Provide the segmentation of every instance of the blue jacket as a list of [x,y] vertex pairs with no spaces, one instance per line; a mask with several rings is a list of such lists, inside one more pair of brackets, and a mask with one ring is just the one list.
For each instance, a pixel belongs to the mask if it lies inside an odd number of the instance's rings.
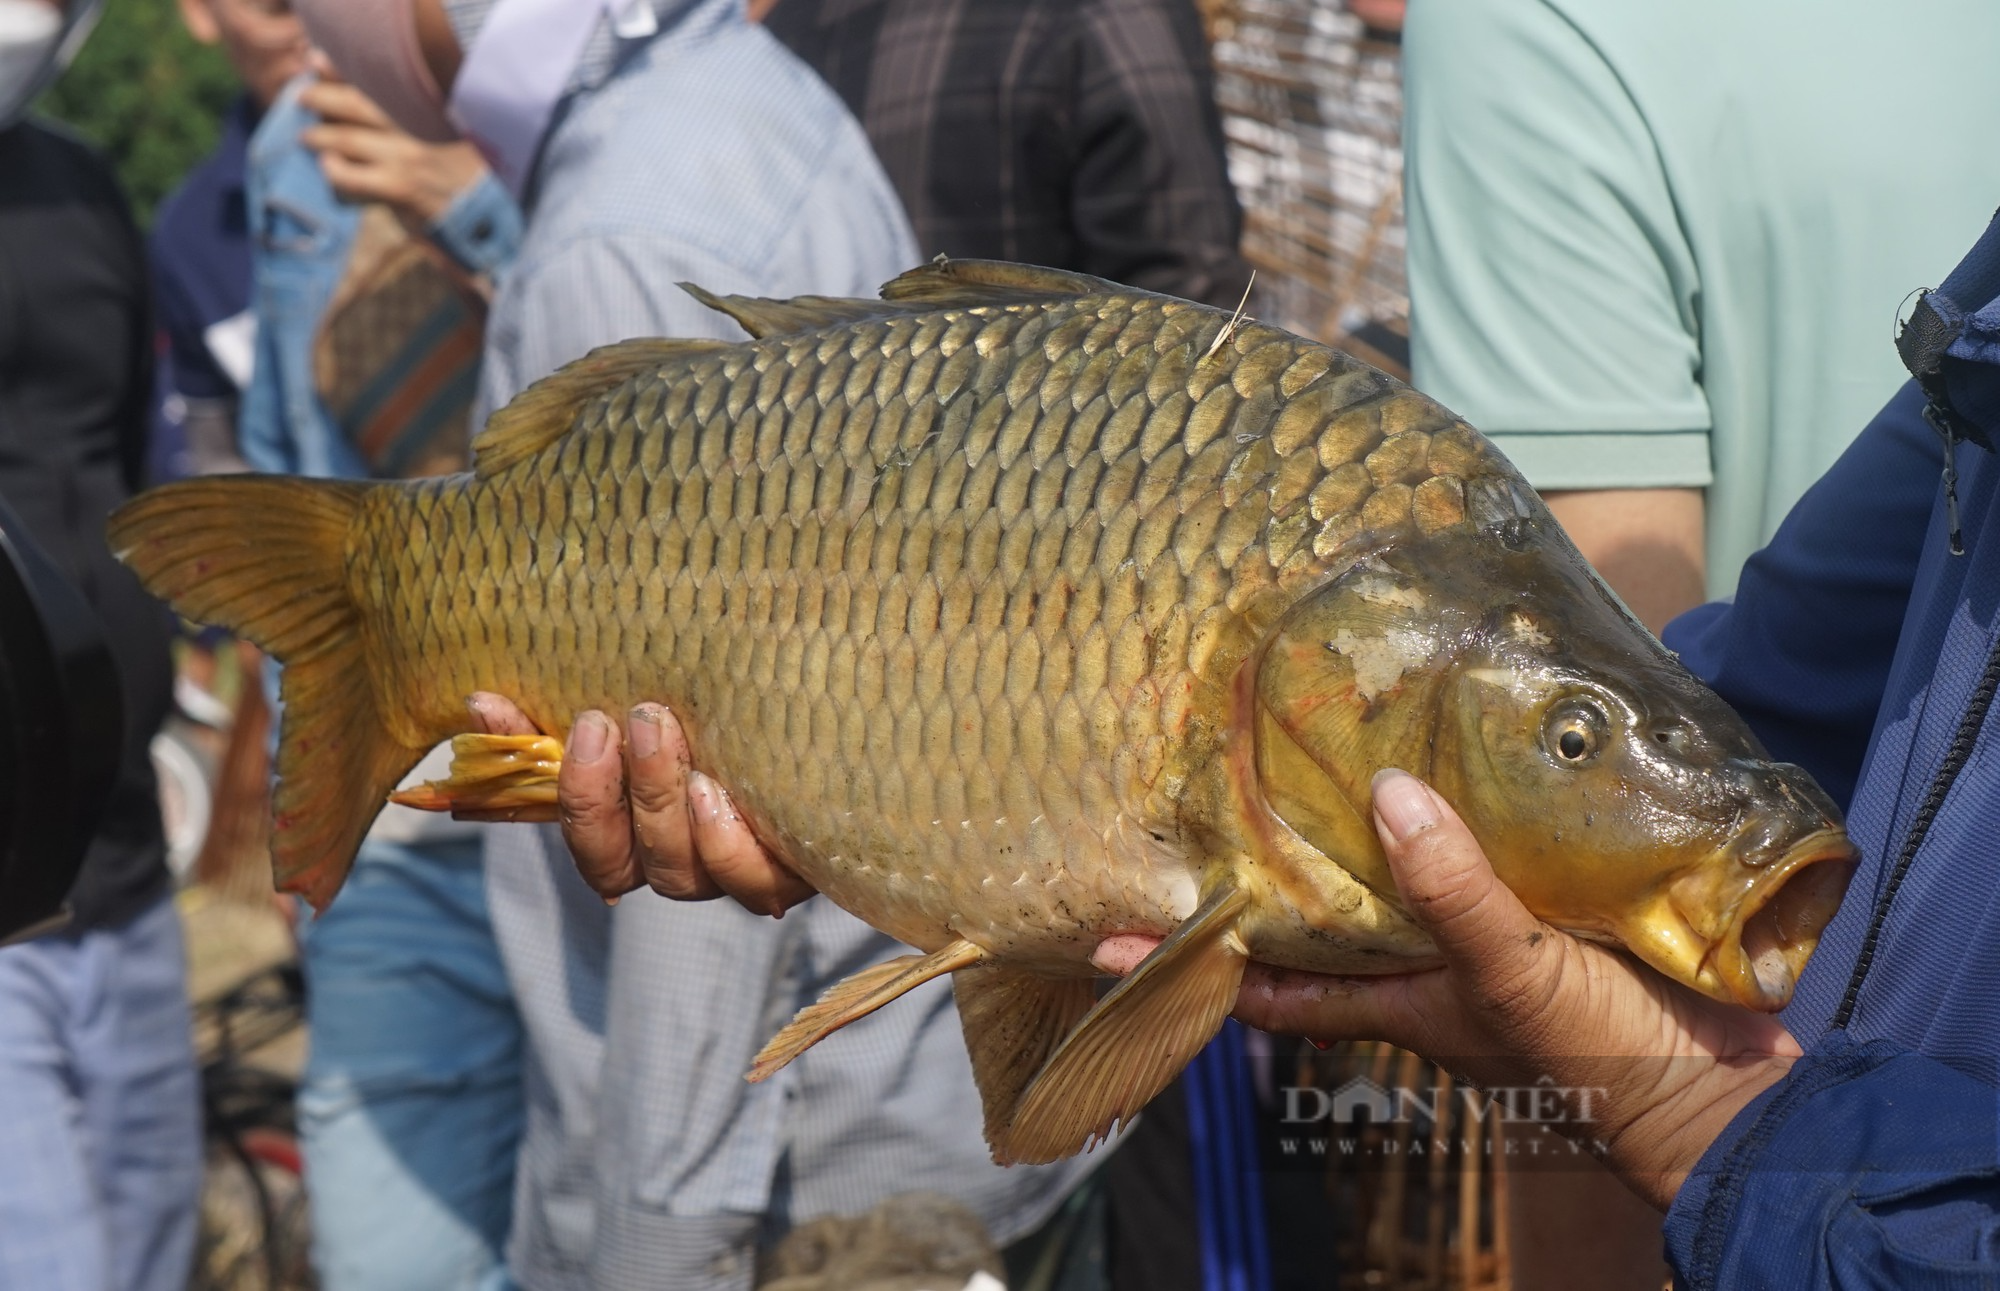
[[[1786,1080],[1743,1111],[1707,1153],[1668,1213],[1667,1253],[1683,1285],[1696,1288],[2000,1288],[2000,753],[1990,701],[2000,680],[2000,459],[1975,443],[1955,448],[1964,555],[1951,555],[1941,488],[1942,442],[1924,418],[1925,397],[1912,383],[1892,400],[1828,474],[1798,504],[1770,545],[1747,564],[1734,603],[1703,606],[1669,626],[1666,642],[1743,713],[1774,753],[1804,765],[1848,808],[1848,825],[1864,859],[1783,1020],[1808,1051]],[[1952,405],[2000,443],[2000,300],[1987,285],[1950,351]],[[2000,219],[1971,256],[2000,266]]]
[[[317,120],[298,100],[310,77],[300,77],[285,88],[250,139],[246,180],[249,228],[253,239],[252,293],[258,324],[255,362],[239,415],[238,432],[243,458],[257,471],[366,479],[367,467],[327,414],[316,393],[313,352],[317,330],[345,270],[359,222],[359,209],[340,200],[327,182],[315,154],[303,145],[300,135]],[[461,195],[428,231],[429,238],[472,274],[499,275],[514,257],[523,230],[520,212],[501,184],[489,174]]]

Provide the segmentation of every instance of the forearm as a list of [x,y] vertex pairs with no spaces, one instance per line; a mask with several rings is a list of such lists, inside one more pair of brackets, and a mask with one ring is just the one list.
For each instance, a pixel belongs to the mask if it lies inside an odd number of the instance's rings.
[[[1607,1164],[1634,1193],[1663,1213],[1671,1208],[1686,1181],[1710,1148],[1724,1138],[1735,1119],[1764,1093],[1784,1080],[1795,1064],[1788,1058],[1767,1056],[1731,1062],[1703,1059],[1700,1074],[1681,1082],[1688,1059],[1665,1059],[1661,1064],[1667,1083],[1678,1086],[1656,1102],[1648,1099],[1644,1075],[1613,1094],[1613,1113],[1619,1093],[1645,1109],[1633,1119],[1613,1118],[1604,1131]],[[1630,1063],[1635,1070],[1647,1065],[1648,1060],[1638,1058]]]
[[1702,490],[1693,488],[1550,491],[1543,498],[1577,547],[1639,619],[1657,634],[1671,619],[1705,600],[1705,510]]

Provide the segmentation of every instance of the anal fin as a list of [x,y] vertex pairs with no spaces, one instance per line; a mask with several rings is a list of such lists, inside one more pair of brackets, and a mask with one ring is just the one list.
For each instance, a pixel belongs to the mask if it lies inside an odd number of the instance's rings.
[[1225,883],[1212,890],[1197,911],[1085,1015],[1028,1085],[1000,1136],[988,1135],[999,1161],[1045,1164],[1075,1154],[1111,1134],[1161,1092],[1219,1029],[1233,1006],[1249,956],[1233,930],[1249,899],[1239,888]]
[[827,990],[817,1002],[806,1007],[757,1054],[746,1079],[761,1083],[805,1051],[835,1031],[863,1017],[933,978],[983,962],[988,952],[962,938],[931,954],[900,956],[847,977]]
[[984,1113],[985,1135],[998,1163],[1010,1160],[1001,1147],[1021,1096],[1055,1050],[1096,1003],[1096,979],[1089,977],[1048,977],[997,964],[985,964],[962,971],[953,978],[955,998]]
[[404,806],[430,811],[448,811],[462,819],[550,823],[558,819],[556,788],[563,747],[560,741],[545,735],[461,734],[452,739],[453,758],[449,777],[397,792],[389,800]]

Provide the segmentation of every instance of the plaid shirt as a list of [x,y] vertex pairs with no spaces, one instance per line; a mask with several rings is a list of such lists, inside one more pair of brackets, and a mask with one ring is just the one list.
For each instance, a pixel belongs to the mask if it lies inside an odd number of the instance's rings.
[[825,78],[858,116],[908,211],[923,253],[1015,260],[1084,272],[1225,307],[1237,305],[1249,273],[1238,252],[1242,215],[1228,177],[1205,40],[1190,0],[781,0],[765,20],[772,32]]

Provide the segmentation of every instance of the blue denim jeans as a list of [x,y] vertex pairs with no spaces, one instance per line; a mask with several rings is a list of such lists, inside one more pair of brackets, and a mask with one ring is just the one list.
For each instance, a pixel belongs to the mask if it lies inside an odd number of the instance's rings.
[[191,1044],[181,928],[170,898],[163,898],[125,926],[54,935],[0,950],[0,1288],[33,1288],[37,1291],[184,1291],[193,1257],[202,1169],[199,1085]]
[[464,838],[412,844],[368,843],[337,899],[303,932],[312,1050],[298,1105],[314,1228],[314,1262],[324,1291],[492,1291],[512,1285],[502,1264],[522,1117],[520,1026],[488,923],[479,839]]

